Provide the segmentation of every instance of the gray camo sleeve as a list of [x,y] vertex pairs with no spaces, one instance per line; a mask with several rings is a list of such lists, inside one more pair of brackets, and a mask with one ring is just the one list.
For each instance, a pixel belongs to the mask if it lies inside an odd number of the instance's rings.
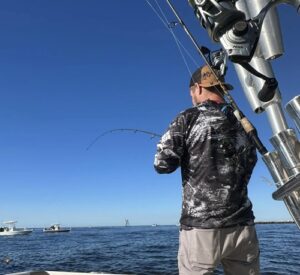
[[185,121],[184,117],[181,113],[170,125],[168,129],[161,139],[157,145],[157,151],[155,155],[154,166],[155,170],[159,173],[171,173],[177,169],[180,165],[184,149],[184,138]]

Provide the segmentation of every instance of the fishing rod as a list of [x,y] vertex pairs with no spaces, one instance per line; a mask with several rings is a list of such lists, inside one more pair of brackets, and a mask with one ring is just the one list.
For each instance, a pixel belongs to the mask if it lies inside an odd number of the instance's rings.
[[136,133],[141,133],[152,136],[151,137],[151,139],[155,138],[155,137],[159,138],[163,135],[148,131],[139,129],[131,128],[115,128],[117,129],[112,129],[104,132],[99,135],[87,146],[86,150],[88,151],[99,139],[108,134],[110,134],[116,132],[124,132],[124,131]]
[[261,155],[264,155],[269,152],[267,150],[258,136],[257,130],[255,128],[244,114],[240,110],[238,106],[235,101],[221,81],[218,74],[216,73],[215,68],[213,68],[211,60],[208,60],[205,55],[211,51],[207,48],[199,45],[194,37],[185,24],[173,5],[170,0],[166,0],[172,11],[176,17],[182,27],[196,48],[201,57],[202,57],[211,70],[213,74],[219,83],[220,88],[222,89],[221,91],[216,87],[219,92],[223,95],[225,95],[229,103],[232,107],[235,115],[238,120],[241,124],[243,128]]

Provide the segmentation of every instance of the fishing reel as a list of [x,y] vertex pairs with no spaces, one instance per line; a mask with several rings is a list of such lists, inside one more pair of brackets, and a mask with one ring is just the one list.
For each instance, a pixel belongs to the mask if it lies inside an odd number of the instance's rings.
[[209,55],[208,56],[208,60],[210,64],[211,67],[217,71],[218,71],[219,75],[220,76],[222,77],[226,75],[227,69],[227,57],[225,52],[223,52],[225,51],[221,49],[216,51],[211,51]]
[[266,102],[270,101],[275,95],[275,91],[278,86],[277,80],[275,78],[269,77],[259,72],[249,64],[256,50],[265,17],[268,11],[277,4],[286,3],[294,6],[300,12],[300,0],[270,0],[254,18],[247,19],[245,13],[236,8],[236,3],[243,1],[235,0],[189,0],[190,5],[193,7],[196,17],[200,20],[201,24],[208,32],[213,41],[221,43],[228,57],[231,61],[240,65],[252,74],[264,80],[265,82],[261,90],[258,94],[258,97],[261,101]]
[[217,73],[219,77],[223,77],[226,75],[227,69],[227,58],[226,54],[223,49],[212,51],[204,46],[200,46],[202,47],[200,49],[206,60],[212,69]]
[[259,37],[259,27],[255,22],[247,21],[244,13],[236,9],[234,5],[235,1],[199,0],[188,0],[193,8],[196,16],[200,21],[202,26],[207,30],[209,35],[213,41],[221,43],[229,58],[233,62],[242,62],[244,61],[249,62],[253,56]]
[[245,13],[236,8],[236,3],[242,1],[236,0],[189,0],[190,5],[193,7],[196,17],[200,20],[201,24],[208,32],[213,41],[221,43],[229,58],[234,63],[250,62],[256,49],[265,16],[270,9],[276,5],[282,3],[286,3],[292,5],[300,12],[300,0],[270,0],[260,12],[258,15],[251,19],[247,19]]

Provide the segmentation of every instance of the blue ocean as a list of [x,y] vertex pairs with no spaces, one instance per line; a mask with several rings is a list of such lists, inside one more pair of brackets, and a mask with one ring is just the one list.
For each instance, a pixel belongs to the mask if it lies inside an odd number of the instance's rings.
[[[43,233],[41,229],[35,229],[32,234],[23,236],[0,236],[0,274],[4,274],[23,271],[38,270],[72,271],[83,272],[101,272],[131,274],[161,274],[165,275],[172,274],[178,274],[177,267],[177,255],[179,228],[175,226],[126,226],[120,227],[73,228],[70,233]],[[261,274],[300,274],[300,232],[295,224],[256,224],[261,250]],[[223,274],[220,267],[215,274]]]

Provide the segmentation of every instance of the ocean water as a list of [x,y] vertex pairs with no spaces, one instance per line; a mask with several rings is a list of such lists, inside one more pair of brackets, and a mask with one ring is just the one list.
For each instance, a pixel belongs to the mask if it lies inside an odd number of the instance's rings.
[[[177,267],[178,232],[179,228],[175,226],[131,226],[127,227],[73,228],[70,233],[43,234],[42,229],[35,229],[32,234],[25,236],[0,236],[0,274],[33,270],[46,270],[92,272],[104,272],[130,274],[161,274],[165,275],[172,274],[178,274]],[[256,224],[261,250],[261,274],[300,274],[300,232],[295,224]],[[219,267],[215,274],[223,274]],[[10,263],[6,263],[5,259],[10,259]]]

